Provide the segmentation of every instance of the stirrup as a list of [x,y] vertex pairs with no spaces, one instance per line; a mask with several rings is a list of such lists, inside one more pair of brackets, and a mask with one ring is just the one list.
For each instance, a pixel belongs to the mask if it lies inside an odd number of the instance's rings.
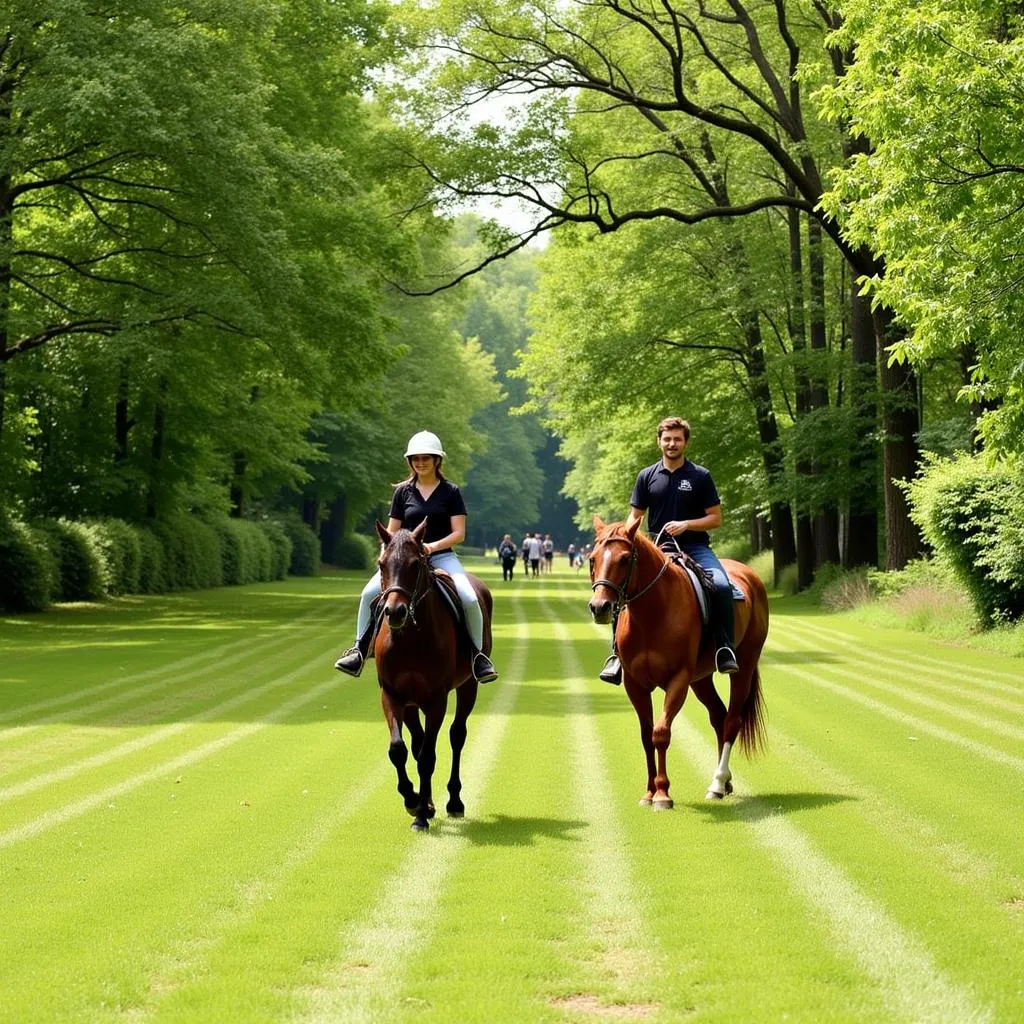
[[359,677],[365,662],[365,657],[359,646],[354,646],[345,651],[342,655],[335,663],[334,667],[338,670],[355,677]]
[[716,667],[717,671],[723,674],[734,674],[738,672],[739,668],[734,651],[728,645],[722,645],[716,652]]
[[607,658],[605,664],[597,676],[603,681],[615,685],[620,685],[622,681],[622,674],[621,663],[618,655],[614,653]]
[[472,673],[474,678],[478,683],[483,684],[496,680],[498,677],[498,673],[487,655],[479,650],[474,656],[472,666]]

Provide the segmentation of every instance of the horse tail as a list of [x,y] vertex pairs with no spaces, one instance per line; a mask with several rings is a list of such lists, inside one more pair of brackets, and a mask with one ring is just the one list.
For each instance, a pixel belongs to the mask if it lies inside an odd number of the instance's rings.
[[765,718],[765,707],[762,690],[759,669],[755,666],[749,691],[741,710],[741,722],[738,737],[739,746],[747,757],[753,758],[765,750],[767,742],[767,734]]

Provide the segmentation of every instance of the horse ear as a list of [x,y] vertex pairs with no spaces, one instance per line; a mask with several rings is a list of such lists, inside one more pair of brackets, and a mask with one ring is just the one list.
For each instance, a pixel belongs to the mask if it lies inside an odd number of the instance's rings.
[[599,533],[605,529],[606,525],[599,515],[593,515],[593,526],[595,533]]
[[412,537],[418,541],[421,541],[426,529],[427,522],[427,518],[424,518],[418,526],[412,531]]
[[631,524],[627,530],[627,535],[630,541],[634,540],[642,520],[638,519]]
[[391,541],[392,536],[384,525],[378,520],[375,521],[376,530],[383,544],[386,545]]

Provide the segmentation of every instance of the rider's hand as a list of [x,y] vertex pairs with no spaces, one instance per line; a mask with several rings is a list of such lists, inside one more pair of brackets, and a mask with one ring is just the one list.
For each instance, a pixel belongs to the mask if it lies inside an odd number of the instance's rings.
[[669,535],[674,537],[683,533],[688,529],[689,523],[685,520],[681,520],[679,521],[671,521],[666,524],[665,529],[669,534]]
[[423,545],[425,552],[428,556],[433,554],[434,550],[432,544],[428,542]]

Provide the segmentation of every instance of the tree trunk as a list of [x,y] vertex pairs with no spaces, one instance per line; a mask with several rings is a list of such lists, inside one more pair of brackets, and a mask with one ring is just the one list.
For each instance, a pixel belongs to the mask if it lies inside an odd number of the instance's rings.
[[[825,363],[827,348],[826,302],[825,291],[825,264],[821,223],[813,218],[808,218],[809,310],[811,364],[809,369],[810,385],[810,407],[812,411],[828,408],[829,400]],[[817,500],[813,520],[814,550],[814,569],[826,563],[839,564],[839,508],[837,500],[833,496]],[[821,459],[813,459],[812,474],[816,479],[822,477]]]
[[917,470],[919,454],[916,435],[920,427],[915,373],[909,364],[889,363],[887,347],[896,338],[898,330],[894,325],[891,311],[881,308],[874,315],[882,393],[883,443],[883,480],[885,500],[886,549],[886,570],[902,569],[909,561],[921,556],[923,549],[920,533],[909,517],[909,505],[899,483],[913,478]]
[[152,440],[151,441],[151,461],[149,485],[147,495],[147,516],[151,519],[157,518],[159,511],[159,504],[158,496],[166,429],[166,408],[164,403],[169,389],[169,383],[166,378],[161,378],[158,386],[159,396],[154,408]]
[[[777,424],[773,409],[759,318],[755,311],[747,315],[745,331],[747,345],[746,354],[751,390],[764,467],[773,496],[778,485],[784,480],[785,470]],[[796,541],[790,503],[774,497],[770,505],[771,530],[773,541],[773,580],[778,583],[783,569],[796,561]]]
[[[808,371],[803,264],[801,234],[801,215],[797,209],[788,209],[787,214],[790,266],[789,332],[792,345],[796,416],[798,421],[804,418],[811,409],[811,383]],[[802,590],[810,586],[814,580],[815,552],[810,504],[810,499],[813,471],[811,460],[800,453],[795,461],[795,483],[794,506],[796,523],[797,587]]]
[[854,421],[854,442],[850,455],[849,471],[851,476],[848,523],[848,540],[844,552],[844,565],[849,568],[863,565],[877,567],[879,559],[879,527],[878,504],[879,472],[876,436],[878,424],[877,346],[869,299],[860,295],[857,280],[852,278],[850,292],[852,364],[847,392]]

